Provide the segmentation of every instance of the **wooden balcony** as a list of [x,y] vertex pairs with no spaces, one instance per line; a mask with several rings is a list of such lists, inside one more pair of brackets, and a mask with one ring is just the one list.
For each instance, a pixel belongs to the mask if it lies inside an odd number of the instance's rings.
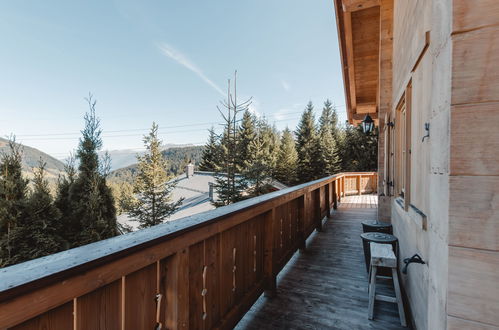
[[[364,260],[360,236],[362,232],[361,221],[377,217],[377,195],[362,195],[345,197],[323,227],[323,231],[314,233],[308,238],[306,250],[295,254],[278,276],[276,296],[270,298],[261,296],[235,328],[239,330],[261,329],[408,329],[401,327],[396,305],[382,302],[375,302],[375,320],[371,321],[367,318],[368,299],[367,288],[367,275],[365,271]],[[389,283],[383,283],[382,290],[389,294],[395,295]]]
[[[257,300],[248,317],[253,316],[255,321],[244,319],[238,326],[262,328],[265,317],[256,316],[255,308],[272,313],[274,319],[289,315],[290,310],[301,317],[301,325],[316,324],[312,319],[323,319],[325,325],[340,326],[350,317],[353,328],[367,324],[371,327],[397,325],[396,313],[388,307],[377,322],[367,322],[367,299],[365,275],[360,252],[359,220],[375,215],[375,208],[340,210],[334,213],[324,232],[317,235],[312,233],[322,229],[324,219],[342,198],[346,203],[349,194],[373,193],[376,188],[376,173],[343,173],[158,226],[81,247],[0,270],[0,329],[153,329],[158,321],[167,329],[205,329],[234,327]],[[271,295],[277,291],[278,295],[271,300],[258,300],[264,290]],[[296,298],[290,290],[294,288],[302,291],[301,298]],[[298,249],[303,249],[308,244],[306,252],[295,254]],[[279,284],[277,289],[277,275],[283,270]],[[310,314],[312,308],[321,310]],[[302,267],[309,267],[304,274]]]

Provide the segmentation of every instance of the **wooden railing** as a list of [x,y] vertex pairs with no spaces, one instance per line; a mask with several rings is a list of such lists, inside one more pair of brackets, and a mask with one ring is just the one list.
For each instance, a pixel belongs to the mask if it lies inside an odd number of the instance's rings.
[[374,192],[376,188],[376,173],[344,173],[311,182],[168,223],[84,246],[0,270],[0,329],[154,329],[160,322],[163,329],[204,329],[233,327],[263,292],[271,294],[276,290],[276,276],[296,251],[305,248],[305,239],[316,229],[321,231],[323,219],[344,195],[351,193]]

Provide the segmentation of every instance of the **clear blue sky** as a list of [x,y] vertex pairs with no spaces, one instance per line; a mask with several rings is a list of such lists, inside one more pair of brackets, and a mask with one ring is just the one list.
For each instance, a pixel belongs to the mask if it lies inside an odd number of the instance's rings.
[[97,112],[103,128],[104,149],[142,148],[141,137],[155,120],[162,128],[160,136],[165,143],[204,143],[211,123],[221,122],[216,107],[234,70],[238,70],[238,94],[255,99],[252,110],[266,117],[280,128],[287,126],[294,129],[301,111],[309,100],[313,100],[318,114],[325,98],[330,98],[338,107],[341,121],[345,119],[344,99],[333,4],[331,0],[290,0],[148,1],[122,0],[110,1],[98,0],[76,1],[59,0],[41,1],[0,1],[0,137],[15,133],[19,141],[61,158],[76,148],[83,123],[82,117],[87,108],[84,98],[91,91],[97,100]]

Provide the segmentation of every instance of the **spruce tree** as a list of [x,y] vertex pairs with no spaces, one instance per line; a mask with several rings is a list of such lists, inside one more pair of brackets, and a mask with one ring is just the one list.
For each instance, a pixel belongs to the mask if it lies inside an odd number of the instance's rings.
[[237,171],[242,173],[247,170],[246,166],[246,162],[251,161],[255,156],[250,149],[251,149],[251,145],[257,137],[256,128],[256,120],[255,115],[251,114],[249,110],[245,110],[243,114],[237,137],[238,138],[237,157],[236,161],[237,167]]
[[129,216],[140,223],[139,228],[145,228],[160,224],[176,211],[182,203],[182,199],[175,202],[171,202],[171,195],[176,183],[168,172],[168,163],[164,158],[161,147],[162,143],[158,136],[158,125],[153,123],[150,133],[144,137],[143,141],[146,148],[146,153],[141,156],[137,156],[138,162],[138,166],[136,178],[133,187],[134,199],[128,207]]
[[297,128],[296,135],[297,139],[296,142],[296,146],[298,157],[297,172],[298,182],[301,183],[307,182],[313,180],[318,177],[315,157],[317,156],[316,145],[317,134],[315,124],[315,118],[313,112],[313,103],[310,101],[303,113]]
[[13,249],[13,234],[17,226],[25,211],[27,199],[26,198],[28,184],[28,180],[24,179],[22,172],[22,149],[21,145],[17,144],[13,136],[9,141],[9,152],[2,153],[0,156],[0,267],[7,265],[12,264],[15,253]]
[[220,162],[219,155],[220,151],[219,140],[215,132],[213,126],[209,131],[209,137],[207,142],[203,149],[202,158],[199,166],[199,170],[204,171],[208,171],[212,172],[215,171]]
[[339,172],[341,167],[337,147],[332,130],[333,124],[333,110],[330,105],[330,101],[326,101],[319,121],[319,137],[316,141],[316,151],[317,149],[316,164],[317,172],[319,177],[325,177]]
[[[84,115],[85,127],[82,133],[76,155],[78,162],[78,174],[67,190],[67,195],[62,196],[59,193],[57,205],[65,199],[68,203],[62,212],[62,220],[64,224],[64,238],[72,248],[118,235],[115,204],[111,189],[106,185],[106,167],[99,158],[98,153],[102,146],[100,122],[96,115],[95,108],[96,103],[91,94],[87,100],[90,110]],[[60,185],[59,192],[63,190]]]
[[274,152],[275,146],[274,135],[274,131],[267,123],[265,119],[261,119],[258,124],[258,130],[253,140],[249,142],[248,149],[248,157],[244,161],[244,170],[242,173],[249,186],[248,196],[251,197],[258,196],[270,192],[270,180],[272,179],[275,168],[275,162],[276,156]]
[[34,171],[33,190],[27,201],[25,210],[14,232],[13,246],[15,253],[12,259],[12,263],[18,263],[52,254],[63,250],[63,241],[59,234],[63,229],[60,224],[61,212],[55,207],[50,191],[48,182],[45,177],[45,166],[47,165],[40,160],[39,167]]
[[275,174],[275,178],[281,182],[285,183],[287,185],[292,185],[296,183],[297,179],[297,166],[298,156],[296,150],[295,142],[293,137],[293,133],[287,128],[283,131],[280,146],[277,157],[276,167]]
[[242,192],[247,188],[247,183],[240,174],[238,165],[239,159],[239,141],[237,129],[238,117],[239,113],[247,111],[251,102],[251,98],[244,102],[238,103],[237,97],[236,76],[234,82],[234,89],[232,94],[231,92],[230,79],[228,85],[227,101],[221,101],[223,109],[217,107],[224,121],[224,130],[220,144],[220,156],[221,162],[217,168],[215,177],[216,179],[215,190],[217,194],[217,199],[213,204],[218,207],[231,204],[242,199]]
[[377,127],[372,133],[364,133],[361,126],[348,125],[345,130],[345,135],[344,144],[341,149],[342,153],[342,171],[377,171],[377,159],[378,131]]

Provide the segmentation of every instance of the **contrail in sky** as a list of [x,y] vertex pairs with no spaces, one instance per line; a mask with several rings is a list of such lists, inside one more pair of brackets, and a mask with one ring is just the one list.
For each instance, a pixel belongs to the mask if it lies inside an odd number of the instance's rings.
[[206,76],[200,68],[186,57],[185,55],[171,46],[163,42],[156,45],[164,55],[170,58],[179,64],[190,70],[210,86],[223,96],[227,94],[219,86]]

